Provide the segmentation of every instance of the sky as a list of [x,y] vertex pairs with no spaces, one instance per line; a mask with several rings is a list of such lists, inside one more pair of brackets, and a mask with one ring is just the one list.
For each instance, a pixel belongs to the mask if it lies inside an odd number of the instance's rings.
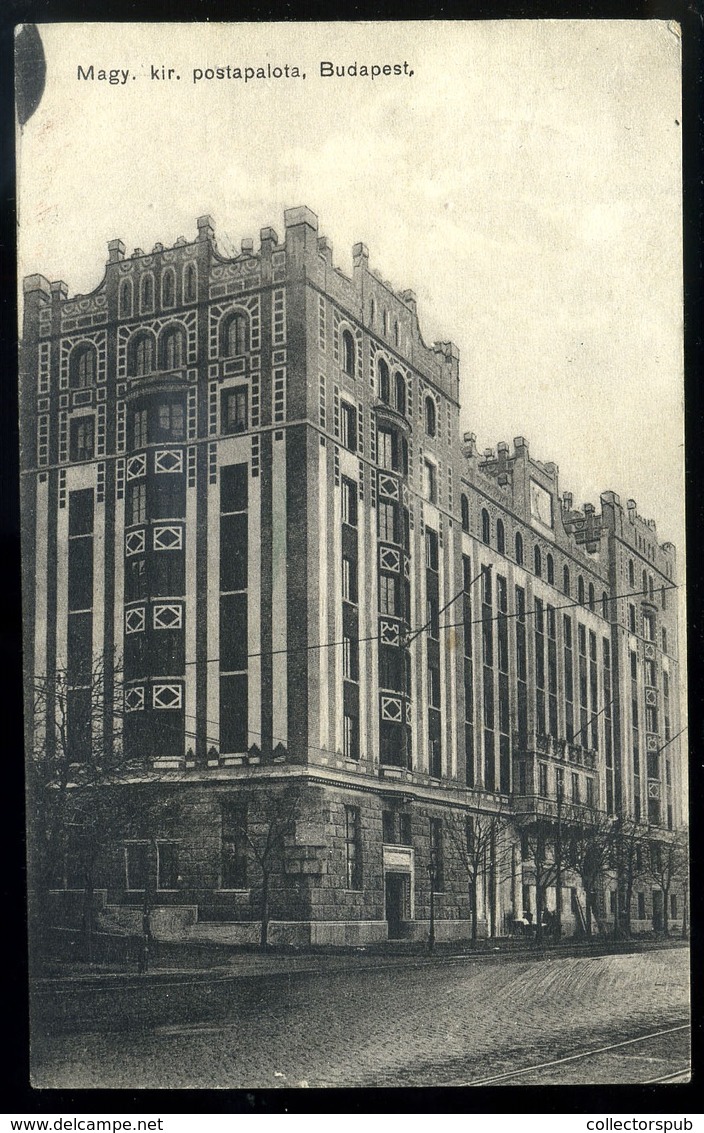
[[[197,216],[212,214],[220,249],[228,253],[269,225],[283,237],[283,209],[306,203],[319,217],[320,233],[332,240],[337,266],[351,273],[353,243],[363,241],[370,250],[370,266],[398,290],[415,290],[423,338],[455,341],[461,353],[461,429],[475,431],[480,450],[521,434],[528,439],[533,457],[559,465],[561,491],[573,491],[576,506],[610,489],[637,501],[639,514],[656,520],[659,540],[676,542],[684,561],[680,43],[677,27],[660,21],[513,21],[352,24],[39,25],[48,64],[44,99],[19,138],[19,272],[66,280],[70,294],[89,292],[102,280],[109,239],[120,237],[131,250],[195,237]],[[297,66],[306,79],[193,80],[194,69],[267,66]],[[321,60],[338,66],[407,63],[407,73],[385,77],[320,77]],[[129,71],[125,83],[76,78],[90,67]],[[180,80],[151,79],[151,67],[173,67]]]

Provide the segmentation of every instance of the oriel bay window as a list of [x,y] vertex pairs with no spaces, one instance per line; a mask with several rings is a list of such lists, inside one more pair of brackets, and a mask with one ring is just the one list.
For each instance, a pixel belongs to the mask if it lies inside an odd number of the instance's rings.
[[399,586],[398,579],[394,576],[381,573],[379,577],[379,604],[381,613],[394,616],[398,613],[398,596]]
[[165,398],[158,403],[156,417],[156,440],[181,440],[185,437],[184,426],[184,406],[182,398],[173,398],[169,399]]
[[382,500],[378,501],[378,534],[381,541],[392,543],[398,543],[398,510],[396,504]]

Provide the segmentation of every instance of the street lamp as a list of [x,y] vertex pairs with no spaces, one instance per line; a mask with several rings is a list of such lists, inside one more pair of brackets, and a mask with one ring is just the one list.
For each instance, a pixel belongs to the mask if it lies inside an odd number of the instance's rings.
[[434,951],[435,941],[435,910],[434,897],[437,875],[437,862],[435,849],[431,847],[428,869],[430,888],[430,917],[428,946],[430,954]]

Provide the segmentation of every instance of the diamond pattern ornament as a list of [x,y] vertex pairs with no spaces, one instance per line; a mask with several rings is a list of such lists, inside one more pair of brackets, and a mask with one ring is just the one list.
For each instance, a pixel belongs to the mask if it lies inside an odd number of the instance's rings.
[[158,526],[154,528],[153,537],[153,546],[155,551],[162,550],[176,550],[182,548],[182,528],[179,526]]
[[647,751],[658,751],[658,739],[657,735],[653,734],[648,734],[646,737],[646,745]]
[[379,472],[378,477],[378,488],[379,494],[395,500],[399,499],[399,488],[398,481],[394,478]]
[[156,450],[155,455],[155,473],[178,473],[183,471],[183,454],[181,450],[174,450],[166,449],[164,450]]
[[383,720],[400,723],[403,718],[402,703],[400,698],[385,696],[381,696],[381,716]]
[[127,557],[145,552],[145,534],[144,530],[139,530],[130,532],[126,535],[125,544],[125,551]]
[[143,710],[145,706],[145,691],[143,686],[134,686],[125,690],[124,697],[124,703],[125,711],[128,712]]
[[645,701],[647,705],[656,706],[657,702],[657,697],[656,690],[651,688],[647,688],[645,695]]
[[168,629],[181,629],[183,622],[183,607],[179,604],[160,604],[154,606],[153,613],[153,625],[155,630]]
[[650,780],[648,784],[648,797],[652,799],[660,799],[660,786],[659,782]]
[[156,709],[180,709],[182,706],[182,686],[179,684],[156,684],[153,688],[153,707]]
[[380,546],[380,565],[381,569],[396,573],[398,573],[400,566],[400,555],[398,549],[384,546]]
[[655,660],[655,647],[653,643],[646,643],[645,648],[645,658],[648,660]]
[[140,477],[145,476],[147,471],[146,462],[146,454],[143,453],[128,459],[126,466],[126,475],[128,481]]
[[145,607],[135,607],[130,609],[126,610],[125,617],[125,630],[126,634],[141,632],[145,630]]

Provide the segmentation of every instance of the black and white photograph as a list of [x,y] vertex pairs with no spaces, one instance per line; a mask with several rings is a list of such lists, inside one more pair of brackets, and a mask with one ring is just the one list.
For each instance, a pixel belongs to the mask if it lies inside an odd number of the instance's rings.
[[17,28],[17,193],[20,327],[19,404],[31,1075],[34,1090],[224,1090],[484,1086],[671,1085],[690,1082],[690,908],[685,556],[681,28],[674,20],[522,20],[293,23],[47,23]]

